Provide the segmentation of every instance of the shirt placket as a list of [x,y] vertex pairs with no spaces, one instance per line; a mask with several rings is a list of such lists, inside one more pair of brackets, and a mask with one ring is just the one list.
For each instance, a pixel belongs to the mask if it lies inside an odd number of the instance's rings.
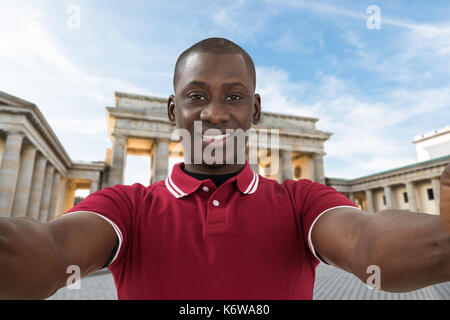
[[217,188],[214,184],[205,182],[201,188],[203,193],[204,192],[208,194],[206,205],[206,226],[208,231],[215,230],[221,230],[227,227],[226,206],[227,198],[231,188],[233,188],[231,183],[226,183]]

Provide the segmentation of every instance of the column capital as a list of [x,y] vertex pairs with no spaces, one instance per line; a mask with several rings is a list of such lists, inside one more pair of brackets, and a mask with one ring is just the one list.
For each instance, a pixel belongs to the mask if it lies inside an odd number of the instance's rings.
[[34,145],[30,144],[23,144],[22,149],[25,150],[36,150],[37,152],[37,149]]
[[111,140],[114,142],[125,141],[128,139],[128,136],[120,134],[112,134],[111,136]]
[[76,188],[76,183],[72,180],[67,180],[66,185],[67,189],[71,190],[75,190]]
[[323,157],[327,154],[324,152],[313,152],[312,155],[313,153],[313,157]]
[[155,145],[162,144],[170,144],[171,142],[171,140],[167,138],[154,138],[153,141],[153,148],[155,148]]
[[23,137],[21,138],[25,137],[25,133],[21,131],[17,131],[13,130],[15,131],[7,131],[6,134],[7,137],[11,136],[12,137]]

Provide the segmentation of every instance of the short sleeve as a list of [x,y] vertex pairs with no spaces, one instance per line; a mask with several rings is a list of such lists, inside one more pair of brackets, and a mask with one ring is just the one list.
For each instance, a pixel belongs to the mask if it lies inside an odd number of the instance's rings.
[[333,188],[322,184],[305,179],[296,181],[292,180],[288,180],[283,183],[288,189],[295,204],[296,214],[303,239],[308,246],[311,252],[314,261],[314,265],[316,265],[321,261],[314,249],[314,246],[311,240],[311,232],[317,220],[324,214],[334,208],[343,207],[347,207],[358,208],[355,204],[342,194],[337,191]]
[[71,214],[80,211],[84,211],[96,214],[104,219],[111,224],[115,231],[119,242],[116,253],[109,265],[112,265],[121,259],[127,249],[132,228],[135,209],[138,203],[139,196],[142,191],[143,186],[139,184],[135,184],[131,186],[117,184],[113,187],[108,187],[91,194],[64,214]]

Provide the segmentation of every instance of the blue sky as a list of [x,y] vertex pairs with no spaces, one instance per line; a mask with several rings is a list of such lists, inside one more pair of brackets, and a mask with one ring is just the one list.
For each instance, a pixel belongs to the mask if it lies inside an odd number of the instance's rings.
[[[325,144],[325,174],[330,177],[353,178],[416,162],[415,148],[412,141],[415,136],[450,125],[450,5],[448,1],[245,1],[15,1],[0,2],[0,90],[37,104],[73,160],[104,161],[106,148],[111,146],[108,136],[105,107],[114,104],[114,90],[165,97],[173,92],[171,81],[176,58],[185,49],[199,40],[213,36],[226,37],[242,46],[253,57],[257,70],[257,91],[261,94],[263,110],[318,117],[317,128],[334,134]],[[381,14],[381,29],[368,30],[366,9],[371,5],[379,6]],[[80,29],[69,29],[67,9],[71,4],[80,7]],[[130,159],[130,167],[145,166],[144,160]],[[130,168],[128,180],[133,179]]]

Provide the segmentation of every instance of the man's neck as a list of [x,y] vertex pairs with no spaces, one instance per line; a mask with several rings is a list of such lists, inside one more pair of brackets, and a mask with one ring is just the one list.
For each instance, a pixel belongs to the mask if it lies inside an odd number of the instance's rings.
[[217,165],[195,164],[185,164],[184,168],[191,173],[198,174],[213,176],[213,175],[236,174],[244,168],[246,164],[229,164]]
[[190,176],[191,176],[199,180],[211,179],[217,187],[218,187],[226,181],[232,177],[238,174],[243,168],[242,166],[238,171],[227,173],[217,173],[217,170],[213,173],[205,173],[193,172],[189,169],[187,165],[183,168],[184,172]]

